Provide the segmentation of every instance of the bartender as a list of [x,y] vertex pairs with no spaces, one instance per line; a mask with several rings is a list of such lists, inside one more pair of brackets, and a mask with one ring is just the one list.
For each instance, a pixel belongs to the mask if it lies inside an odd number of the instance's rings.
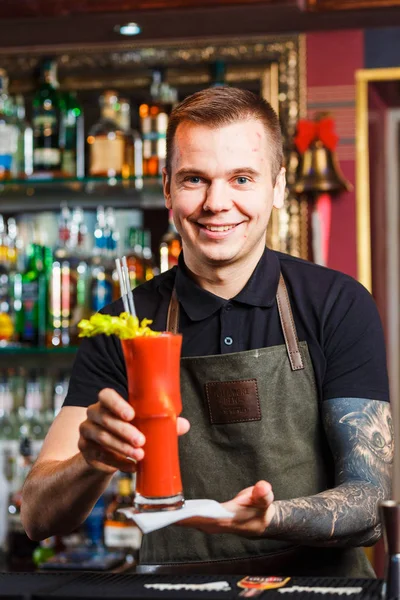
[[[265,248],[265,235],[271,212],[284,204],[285,176],[279,120],[269,104],[247,90],[220,87],[203,90],[185,99],[171,113],[167,137],[167,166],[163,175],[164,198],[183,241],[178,266],[133,290],[138,317],[153,319],[152,329],[178,331],[183,335],[181,375],[183,413],[178,422],[182,479],[186,498],[214,498],[235,515],[227,520],[194,518],[144,536],[140,562],[142,572],[202,572],[370,577],[374,575],[361,546],[374,544],[380,536],[378,502],[389,497],[393,446],[383,332],[376,307],[369,293],[350,276]],[[28,535],[35,540],[72,531],[83,522],[117,470],[133,471],[146,452],[145,438],[133,425],[134,412],[127,402],[127,381],[121,345],[117,338],[102,335],[82,340],[73,369],[68,395],[46,438],[39,457],[31,471],[23,490],[22,519]],[[121,299],[103,309],[114,316],[124,311]]]

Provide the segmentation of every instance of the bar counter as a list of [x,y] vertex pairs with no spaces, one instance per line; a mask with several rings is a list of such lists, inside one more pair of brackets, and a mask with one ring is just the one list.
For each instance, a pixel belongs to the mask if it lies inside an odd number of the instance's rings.
[[[313,578],[303,578],[295,577],[279,582],[275,579],[255,577],[214,575],[146,575],[85,572],[56,572],[54,573],[0,573],[0,597],[9,600],[49,600],[59,598],[64,600],[111,599],[140,599],[159,600],[163,599],[192,600],[203,598],[208,600],[231,599],[242,597],[258,597],[270,600],[277,600],[287,596],[296,600],[317,600],[323,597],[335,599],[342,597],[357,600],[377,600],[381,598],[383,581],[379,579]],[[268,584],[273,585],[284,584],[279,589],[259,589]]]

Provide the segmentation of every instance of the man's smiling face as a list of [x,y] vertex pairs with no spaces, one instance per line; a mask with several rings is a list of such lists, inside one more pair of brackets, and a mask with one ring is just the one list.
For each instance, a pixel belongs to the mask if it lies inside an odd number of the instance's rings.
[[271,152],[265,127],[258,119],[248,119],[217,128],[213,128],[185,121],[179,124],[175,135],[171,166],[171,180],[164,172],[164,191],[167,207],[172,209],[176,226],[182,237],[185,261],[189,264],[220,267],[244,260],[254,253],[261,255],[265,245],[266,229],[273,205],[280,207],[283,202],[285,179],[282,170],[274,187],[271,174]]

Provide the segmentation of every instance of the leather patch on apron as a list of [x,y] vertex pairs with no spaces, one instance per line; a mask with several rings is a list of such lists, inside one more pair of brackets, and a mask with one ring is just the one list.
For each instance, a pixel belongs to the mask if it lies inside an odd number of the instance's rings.
[[257,383],[257,379],[249,379],[247,380],[242,380],[222,382],[218,381],[214,382],[209,382],[205,384],[205,389],[208,405],[211,424],[221,424],[238,423],[261,420],[261,411]]

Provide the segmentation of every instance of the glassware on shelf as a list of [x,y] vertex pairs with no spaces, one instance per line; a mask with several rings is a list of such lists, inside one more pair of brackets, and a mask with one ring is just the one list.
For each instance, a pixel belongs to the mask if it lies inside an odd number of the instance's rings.
[[13,112],[11,99],[8,95],[8,77],[5,69],[0,69],[0,181],[8,179],[12,176],[12,165],[17,153],[18,139],[18,129],[13,117],[12,112]]
[[65,109],[65,105],[63,97],[58,90],[57,71],[57,64],[55,60],[49,59],[45,59],[41,65],[40,83],[39,87],[33,98],[33,116],[32,120],[33,130],[33,165],[34,173],[51,177],[56,176],[61,176],[62,172],[62,149],[60,145],[60,135],[61,117],[62,113]]
[[112,178],[117,177],[127,178],[135,176],[140,178],[142,174],[142,149],[140,136],[130,126],[129,112],[128,108],[129,104],[127,100],[123,100],[123,110],[121,110],[121,104],[116,91],[106,91],[100,98],[101,118],[91,129],[87,138],[89,146],[89,175]]

